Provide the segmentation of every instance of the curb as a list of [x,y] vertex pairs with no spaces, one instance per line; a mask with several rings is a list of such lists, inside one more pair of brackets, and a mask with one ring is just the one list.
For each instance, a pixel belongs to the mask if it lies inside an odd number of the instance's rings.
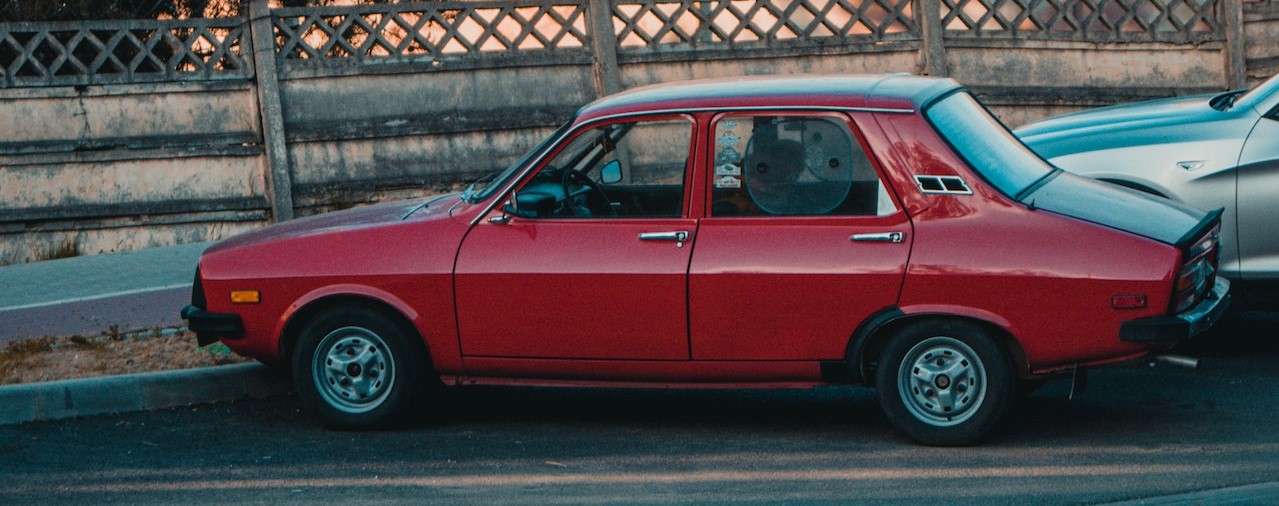
[[261,363],[245,363],[190,369],[12,385],[0,387],[0,425],[11,425],[34,421],[54,420],[93,415],[121,413],[253,398],[263,398],[281,395],[290,391],[290,385]]

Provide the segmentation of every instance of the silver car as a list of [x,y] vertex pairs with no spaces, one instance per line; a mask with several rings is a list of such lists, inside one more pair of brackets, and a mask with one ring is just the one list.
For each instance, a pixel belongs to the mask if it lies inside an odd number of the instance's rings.
[[1026,125],[1014,131],[1030,148],[1061,169],[1176,200],[1204,209],[1223,209],[1220,273],[1235,282],[1237,305],[1262,309],[1279,309],[1279,171],[1279,75],[1249,90],[1238,90],[1212,95],[1187,96],[1107,107],[1063,115]]

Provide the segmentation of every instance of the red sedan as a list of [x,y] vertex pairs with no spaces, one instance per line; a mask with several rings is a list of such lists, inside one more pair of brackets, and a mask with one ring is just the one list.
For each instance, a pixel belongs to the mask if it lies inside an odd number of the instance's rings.
[[285,222],[227,240],[210,248],[201,259],[191,304],[182,312],[202,344],[220,340],[236,352],[290,368],[298,395],[329,425],[348,429],[389,424],[424,402],[442,384],[678,387],[795,387],[849,383],[876,386],[888,419],[909,437],[927,444],[969,444],[989,434],[1008,410],[1019,384],[1098,365],[1147,357],[1206,330],[1228,306],[1228,282],[1216,276],[1220,211],[1208,213],[1064,173],[1029,151],[953,80],[893,75],[748,78],[667,84],[636,89],[587,104],[569,123],[504,171],[478,181],[461,194],[378,205]]

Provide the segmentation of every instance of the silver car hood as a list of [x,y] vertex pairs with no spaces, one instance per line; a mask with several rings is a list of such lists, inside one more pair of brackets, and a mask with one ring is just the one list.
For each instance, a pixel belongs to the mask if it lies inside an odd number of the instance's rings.
[[1222,111],[1213,109],[1209,104],[1212,95],[1195,95],[1098,108],[1060,116],[1022,126],[1013,131],[1026,145],[1047,160],[1075,153],[1107,150],[1113,148],[1181,142],[1240,139],[1245,132],[1238,132],[1236,128],[1249,128],[1257,115],[1251,108],[1237,107]]
[[1018,196],[1018,200],[1033,209],[1049,211],[1128,232],[1164,243],[1182,247],[1199,238],[1220,219],[1221,210],[1209,212],[1137,191],[1057,170]]

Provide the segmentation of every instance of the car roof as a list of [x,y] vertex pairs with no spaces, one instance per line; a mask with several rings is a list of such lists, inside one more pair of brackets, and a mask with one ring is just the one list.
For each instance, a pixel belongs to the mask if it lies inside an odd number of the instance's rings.
[[953,79],[896,74],[877,75],[820,75],[748,76],[675,82],[640,87],[600,99],[582,108],[577,115],[578,123],[603,117],[658,111],[685,111],[742,108],[851,108],[909,112],[918,110],[936,98],[962,87]]

